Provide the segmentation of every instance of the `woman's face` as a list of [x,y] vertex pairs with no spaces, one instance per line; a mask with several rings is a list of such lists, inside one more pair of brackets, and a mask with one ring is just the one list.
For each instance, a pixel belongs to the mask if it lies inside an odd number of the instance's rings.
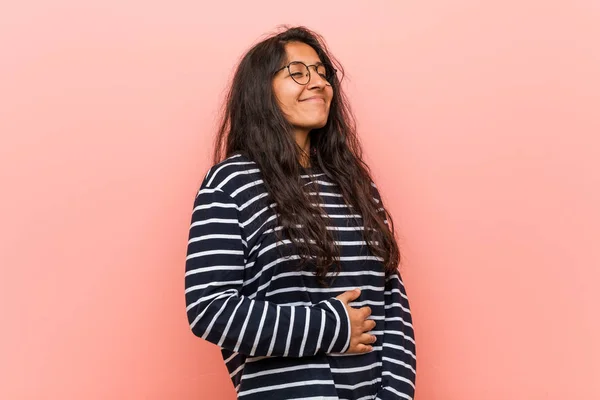
[[[303,132],[307,133],[311,130],[323,127],[327,122],[331,102],[333,95],[333,89],[322,76],[317,73],[314,67],[309,67],[310,73],[310,81],[305,85],[297,84],[286,67],[277,73],[273,81],[273,89],[283,114],[295,129],[296,133]],[[286,44],[287,59],[285,65],[294,61],[300,61],[309,66],[317,64],[322,62],[313,48],[305,43],[297,42],[291,42]],[[301,75],[295,75],[299,81]]]

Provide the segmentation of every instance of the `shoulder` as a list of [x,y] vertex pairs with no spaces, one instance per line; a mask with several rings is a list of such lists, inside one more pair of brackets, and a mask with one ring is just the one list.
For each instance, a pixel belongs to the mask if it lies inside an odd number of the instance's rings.
[[244,155],[239,154],[235,154],[218,163],[211,166],[208,170],[201,185],[200,190],[207,189],[216,190],[224,192],[231,196],[235,194],[237,190],[259,178],[260,171],[257,164]]

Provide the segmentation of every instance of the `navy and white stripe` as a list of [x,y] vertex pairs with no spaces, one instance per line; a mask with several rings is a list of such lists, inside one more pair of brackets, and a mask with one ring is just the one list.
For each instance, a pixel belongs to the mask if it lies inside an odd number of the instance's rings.
[[[413,399],[416,362],[414,334],[408,300],[399,273],[385,278],[381,259],[370,253],[364,240],[361,216],[346,204],[336,183],[315,168],[300,177],[309,187],[308,194],[313,203],[320,206],[327,225],[339,247],[342,272],[325,288],[318,284],[310,264],[303,271],[297,268],[299,258],[289,237],[277,242],[276,235],[282,229],[277,223],[277,204],[271,203],[257,164],[238,154],[211,167],[203,181],[194,203],[186,260],[185,289],[188,319],[194,334],[220,347],[224,361],[240,399]],[[354,307],[370,306],[377,325],[372,332],[377,338],[373,351],[366,354],[347,354],[350,336],[349,318],[343,303],[334,297],[356,287],[362,288],[361,296],[350,305]],[[374,184],[374,205],[381,200]]]

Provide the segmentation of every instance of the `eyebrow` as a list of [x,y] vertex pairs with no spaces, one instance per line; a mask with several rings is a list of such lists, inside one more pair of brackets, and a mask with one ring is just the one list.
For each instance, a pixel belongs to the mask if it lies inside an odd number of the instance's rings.
[[311,63],[306,62],[301,60],[289,60],[288,58],[286,65],[292,62],[302,62],[306,64],[307,65],[315,65],[324,64],[323,62],[319,60],[315,62]]

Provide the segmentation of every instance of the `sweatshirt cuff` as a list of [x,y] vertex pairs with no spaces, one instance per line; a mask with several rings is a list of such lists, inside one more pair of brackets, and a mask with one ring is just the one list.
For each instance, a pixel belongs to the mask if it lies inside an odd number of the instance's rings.
[[332,323],[334,328],[331,335],[331,343],[328,349],[324,349],[329,353],[343,353],[347,351],[350,345],[350,338],[351,332],[350,319],[345,304],[340,300],[336,298],[331,298],[322,302],[328,304],[328,309],[332,311],[333,317]]

